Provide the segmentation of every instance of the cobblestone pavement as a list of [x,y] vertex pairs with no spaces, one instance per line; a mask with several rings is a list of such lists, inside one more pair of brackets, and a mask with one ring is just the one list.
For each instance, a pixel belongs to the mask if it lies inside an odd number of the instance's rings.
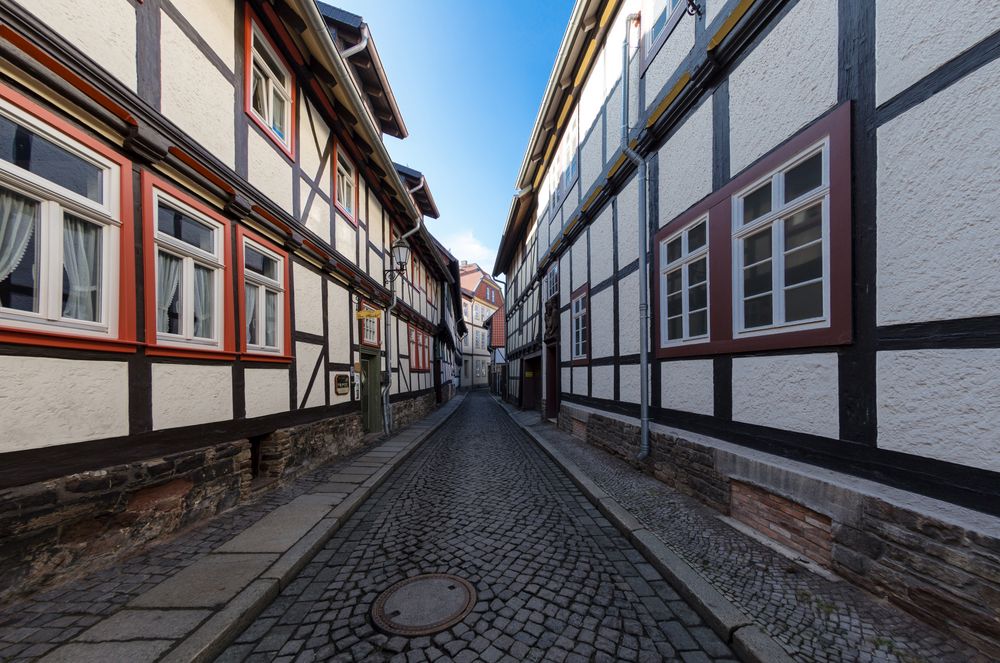
[[120,610],[130,601],[167,579],[257,522],[270,512],[328,481],[330,476],[340,472],[367,449],[361,449],[355,454],[299,477],[292,483],[177,535],[173,540],[151,546],[147,552],[126,559],[113,566],[32,596],[27,600],[0,609],[0,662],[33,660],[75,637],[89,627]]
[[[775,551],[722,522],[715,511],[643,473],[621,459],[549,426],[543,434],[571,461],[669,547],[692,566],[777,641],[797,660],[826,662],[987,663],[986,657],[844,581],[832,581],[810,572]],[[516,412],[517,419],[537,423],[537,415]]]
[[[518,661],[694,661],[733,660],[733,654],[641,556],[485,393],[471,393],[461,409],[376,492],[301,573],[221,657],[219,661],[393,660]],[[454,573],[475,584],[479,602],[460,624],[430,637],[390,637],[374,630],[367,615],[377,595],[395,582],[415,574]]]

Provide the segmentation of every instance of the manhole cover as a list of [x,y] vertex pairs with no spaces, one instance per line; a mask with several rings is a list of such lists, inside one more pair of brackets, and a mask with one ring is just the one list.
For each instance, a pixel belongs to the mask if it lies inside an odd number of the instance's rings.
[[376,626],[387,633],[406,636],[418,636],[429,635],[446,629],[462,620],[471,610],[476,600],[475,588],[464,579],[449,574],[425,574],[404,580],[393,585],[377,597],[372,609],[372,617]]

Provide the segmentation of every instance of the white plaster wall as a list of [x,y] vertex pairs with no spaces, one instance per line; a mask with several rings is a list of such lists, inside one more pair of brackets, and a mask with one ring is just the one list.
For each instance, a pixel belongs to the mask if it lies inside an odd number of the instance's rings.
[[[233,167],[235,162],[234,117],[234,88],[222,73],[205,58],[196,46],[166,14],[161,11],[160,57],[163,63],[170,63],[161,67],[161,112],[181,128],[226,165]],[[291,182],[290,170],[286,169],[286,185],[290,192]],[[251,131],[251,175],[253,175],[253,136]]]
[[661,401],[662,407],[708,415],[714,415],[714,375],[713,360],[686,360],[665,362],[661,364]]
[[358,229],[338,212],[334,214],[335,240],[335,245],[338,251],[348,258],[352,263],[356,263],[357,253],[357,235]]
[[638,178],[633,176],[620,192],[617,198],[618,222],[617,228],[618,250],[618,261],[619,268],[624,268],[638,258]]
[[959,318],[1000,314],[1000,243],[997,238],[1000,216],[997,205],[1000,164],[996,147],[1000,144],[1000,62],[994,61],[878,129],[877,254],[878,324]]
[[328,301],[329,328],[328,345],[330,353],[330,361],[336,363],[346,363],[350,361],[350,325],[354,324],[353,315],[350,306],[349,294],[346,289],[331,281],[328,285],[327,293]]
[[202,0],[171,0],[172,4],[191,25],[232,72],[235,65],[235,4],[233,0],[213,0],[209,2]]
[[[315,195],[312,200],[308,210],[302,209],[306,213],[305,224],[307,228],[318,235],[324,242],[329,243],[331,239],[330,228],[330,206],[321,196]],[[301,181],[301,193],[300,197],[303,207],[308,199],[311,186],[308,181],[303,178]]]
[[574,291],[581,286],[587,283],[589,274],[587,259],[587,234],[583,231],[575,240],[571,248],[572,258],[572,288]]
[[244,371],[245,381],[245,392],[246,414],[247,418],[257,417],[289,410],[289,377],[290,371],[286,369],[256,369],[248,368]]
[[1000,349],[932,349],[877,353],[878,447],[994,471],[1000,471],[1000,439],[996,433],[1000,428]]
[[330,138],[330,130],[317,108],[301,94],[298,98],[299,115],[298,122],[300,139],[298,146],[300,153],[300,162],[303,173],[313,180],[319,179],[320,188],[329,194],[331,185],[330,168],[330,158],[322,159],[323,151],[327,148]]
[[572,375],[570,367],[562,367],[561,370],[561,383],[560,388],[562,392],[570,393],[571,375]]
[[232,419],[232,371],[230,365],[217,366],[174,364],[153,364],[152,369],[152,407],[153,429],[160,429],[192,425]]
[[572,394],[588,396],[588,367],[572,367],[573,378],[573,387]]
[[3,386],[0,390],[0,453],[126,435],[129,431],[128,417],[129,389],[127,363],[114,361],[89,361],[10,356],[0,356],[0,374]]
[[315,334],[323,334],[322,297],[322,277],[308,268],[293,261],[293,271],[295,311],[295,330]]
[[664,88],[670,81],[681,63],[694,46],[695,36],[695,17],[685,14],[650,63],[645,73],[646,83],[646,102],[648,110],[657,101]]
[[287,212],[292,214],[292,187],[293,183],[292,170],[284,156],[270,139],[263,137],[252,128],[248,132],[248,180],[259,190]]
[[[580,168],[579,166],[581,188],[585,196],[600,176],[603,167],[602,158],[603,133],[599,118],[597,118],[598,125],[592,129],[590,134],[585,136],[581,144]],[[548,246],[549,242],[545,242],[543,246]],[[581,126],[581,135],[584,130]]]
[[619,367],[619,393],[621,402],[640,403],[640,367],[637,365],[624,365]]
[[592,296],[590,302],[591,343],[591,357],[601,357],[612,356],[614,349],[614,331],[613,327],[615,315],[613,297],[613,288],[609,287]]
[[912,85],[954,57],[1000,29],[1000,4],[995,0],[968,0],[962,3],[960,11],[952,11],[942,14],[940,3],[933,0],[879,0],[876,6],[876,103],[881,104]]
[[733,362],[733,420],[834,438],[839,438],[838,371],[837,355],[833,353],[735,358]]
[[659,223],[661,227],[712,191],[713,118],[711,97],[707,97],[702,104],[663,146],[659,154]]
[[328,377],[329,384],[330,404],[334,405],[350,401],[352,396],[351,392],[354,387],[349,388],[348,393],[341,395],[336,395],[335,384],[335,379],[338,374],[348,374],[345,372],[331,372]]
[[[383,219],[380,207],[377,209],[369,203],[365,218],[368,223],[368,238],[370,242],[379,247],[383,247]],[[364,188],[364,193],[368,193],[366,185],[362,179],[362,185]],[[375,198],[374,192],[367,196],[370,199]],[[366,207],[363,203],[361,207]]]
[[592,397],[610,400],[613,400],[614,394],[614,366],[591,366],[592,380]]
[[731,173],[738,172],[836,103],[837,97],[838,26],[837,3],[830,0],[801,0],[737,68],[730,77]]
[[595,285],[604,281],[613,275],[614,261],[613,208],[608,203],[590,226],[591,284]]
[[560,299],[561,306],[567,305],[570,301],[570,294],[572,290],[570,287],[570,254],[564,251],[559,260]]
[[[711,26],[712,22],[719,14],[720,9],[725,5],[726,0],[703,0],[702,6],[704,7],[705,19],[705,26]],[[709,30],[710,34],[715,31]]]
[[562,361],[568,361],[572,358],[571,335],[571,322],[570,313],[567,309],[560,314],[560,352]]
[[296,384],[297,388],[296,407],[313,407],[325,404],[325,379],[323,366],[320,366],[316,379],[307,401],[303,404],[303,400],[315,367],[322,350],[322,345],[298,342],[295,344],[296,350]]
[[[609,89],[609,93],[605,105],[605,121],[607,129],[604,136],[605,152],[605,164],[614,161],[616,150],[620,149],[621,141],[621,85],[617,82],[614,87]],[[609,73],[606,77],[619,81],[621,69],[619,56],[617,67],[608,66],[605,71],[615,71],[614,75]]]
[[617,313],[619,321],[619,351],[621,355],[625,355],[638,353],[640,345],[639,341],[640,331],[638,308],[639,273],[637,270],[619,282],[619,304]]
[[132,90],[137,90],[136,37],[136,10],[127,0],[90,0],[83,2],[76,0],[35,0],[20,3],[31,12]]

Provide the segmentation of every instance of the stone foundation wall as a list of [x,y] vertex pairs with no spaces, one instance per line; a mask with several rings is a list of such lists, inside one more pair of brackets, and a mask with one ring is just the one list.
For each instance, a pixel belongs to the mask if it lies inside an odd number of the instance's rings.
[[417,397],[405,399],[392,403],[393,413],[393,424],[395,431],[413,422],[422,418],[434,410],[437,404],[435,395],[432,391]]
[[701,436],[652,431],[650,437],[651,455],[641,464],[634,459],[639,449],[639,427],[624,419],[562,403],[557,427],[624,459],[667,484],[726,514],[730,514],[783,544],[802,553],[873,594],[886,599],[928,623],[967,642],[989,656],[1000,660],[1000,528],[995,519],[921,496],[832,473],[822,479],[803,465]]
[[357,450],[363,445],[363,423],[360,413],[354,413],[278,430],[261,440],[260,453],[259,476],[264,478],[279,479],[291,476]]

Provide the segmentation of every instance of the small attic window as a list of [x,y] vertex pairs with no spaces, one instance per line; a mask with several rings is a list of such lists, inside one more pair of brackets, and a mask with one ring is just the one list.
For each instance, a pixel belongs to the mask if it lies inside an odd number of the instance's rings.
[[249,72],[247,85],[248,95],[247,111],[251,116],[282,149],[291,156],[292,148],[292,130],[294,78],[268,39],[255,22],[251,20],[248,66]]

